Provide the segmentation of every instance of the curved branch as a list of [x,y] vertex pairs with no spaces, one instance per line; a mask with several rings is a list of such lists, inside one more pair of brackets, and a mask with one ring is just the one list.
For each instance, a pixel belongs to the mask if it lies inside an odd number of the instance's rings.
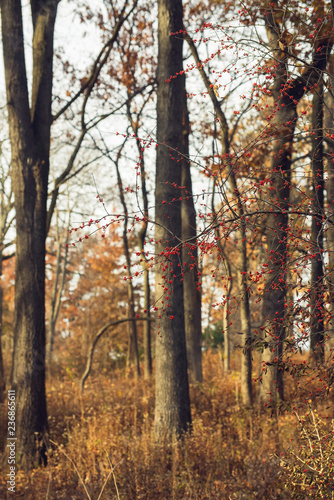
[[117,320],[113,320],[102,327],[95,336],[92,341],[90,347],[89,352],[87,356],[87,361],[85,370],[83,374],[80,383],[80,387],[82,393],[84,389],[85,380],[86,381],[91,371],[92,364],[94,352],[96,347],[97,343],[102,336],[111,326],[115,326],[122,323],[132,321],[152,321],[152,319],[145,317],[140,317],[138,318],[125,318]]

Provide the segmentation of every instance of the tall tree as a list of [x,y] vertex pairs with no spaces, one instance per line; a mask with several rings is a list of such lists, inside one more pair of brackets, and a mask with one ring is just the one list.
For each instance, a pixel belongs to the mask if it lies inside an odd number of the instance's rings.
[[324,191],[324,161],[323,132],[323,112],[324,104],[323,85],[321,81],[316,87],[313,98],[312,119],[312,172],[313,176],[312,183],[312,188],[313,192],[312,199],[313,208],[311,232],[312,248],[311,276],[310,299],[310,344],[315,363],[318,364],[324,360],[324,318],[325,314],[324,297],[324,291],[323,287],[324,283],[323,253],[324,247],[323,241]]
[[23,465],[29,467],[35,462],[37,453],[39,461],[46,461],[46,435],[48,431],[45,385],[45,250],[46,228],[46,208],[48,184],[51,114],[53,47],[54,27],[58,0],[31,0],[31,7],[33,26],[33,76],[30,107],[25,61],[21,4],[20,0],[7,1],[1,0],[2,34],[10,141],[11,145],[13,175],[12,180],[15,199],[17,237],[16,242],[16,276],[15,299],[14,342],[12,377],[12,386],[16,391],[16,422],[17,452]]
[[[56,255],[54,279],[53,288],[51,298],[49,321],[49,336],[47,348],[47,354],[48,362],[52,362],[52,358],[56,329],[56,325],[59,314],[65,284],[68,259],[68,244],[69,238],[70,218],[71,216],[69,207],[67,207],[67,214],[68,218],[67,225],[65,229],[65,238],[61,236],[58,210],[56,210],[56,233],[55,237],[56,249]],[[62,248],[64,249],[63,254],[62,253]]]
[[[23,457],[23,462],[28,466],[33,464],[37,450],[40,459],[46,460],[45,451],[46,447],[47,423],[45,392],[45,252],[45,241],[55,207],[60,185],[85,166],[72,173],[74,163],[86,134],[110,113],[105,114],[87,124],[85,115],[88,101],[111,52],[120,30],[137,5],[137,0],[130,7],[128,0],[124,0],[121,10],[114,9],[115,21],[110,37],[104,45],[92,66],[91,73],[72,98],[53,117],[51,113],[52,87],[53,43],[55,20],[59,0],[30,0],[33,28],[32,50],[33,54],[32,89],[29,93],[25,62],[21,0],[10,1],[0,0],[2,23],[2,31],[9,129],[11,146],[17,234],[16,249],[16,297],[14,335],[14,360],[12,370],[12,383],[17,392],[17,419],[18,455]],[[49,170],[50,136],[51,123],[65,113],[83,94],[83,102],[81,112],[81,132],[65,169],[56,180],[47,217],[47,193]]]
[[[329,293],[329,320],[328,329],[331,333],[331,339],[333,339],[334,323],[334,216],[334,163],[333,152],[334,142],[332,137],[333,133],[334,113],[334,100],[332,91],[328,91],[324,96],[324,119],[326,134],[323,134],[323,140],[328,144],[329,154],[327,157],[326,168],[326,201],[327,215],[329,223],[326,232],[326,249],[328,254],[327,277],[326,275]],[[332,54],[330,59],[329,68],[330,78],[329,76],[330,88],[333,88],[334,84],[334,58]]]
[[183,100],[183,116],[182,123],[183,127],[182,140],[182,175],[181,182],[183,190],[181,216],[182,214],[182,236],[183,244],[182,255],[184,298],[185,322],[186,341],[188,366],[191,377],[198,382],[202,382],[203,378],[202,369],[202,349],[201,340],[202,336],[201,323],[201,296],[200,289],[198,285],[198,251],[196,239],[196,214],[193,197],[191,173],[189,154],[189,140],[190,128],[189,115],[187,105],[186,90],[184,87]]
[[236,170],[231,159],[231,145],[234,131],[230,133],[228,123],[222,107],[222,101],[218,100],[217,95],[214,89],[199,57],[195,44],[187,33],[185,36],[204,83],[213,105],[216,115],[221,127],[220,134],[221,152],[222,158],[226,158],[226,171],[231,191],[237,200],[235,212],[240,220],[238,228],[238,280],[239,292],[241,296],[240,309],[240,320],[243,339],[243,354],[241,360],[241,389],[243,404],[247,406],[252,406],[252,358],[249,346],[251,337],[250,311],[249,298],[249,289],[246,278],[248,267],[246,226],[244,205],[241,193],[237,183]]
[[138,340],[137,325],[135,319],[135,299],[134,288],[131,276],[131,271],[132,267],[128,236],[128,210],[124,194],[124,190],[118,162],[119,163],[120,153],[114,163],[116,168],[119,191],[121,202],[124,212],[123,240],[124,252],[126,261],[127,273],[128,307],[128,312],[129,318],[133,318],[133,320],[129,322],[129,327],[128,331],[129,335],[129,342],[127,363],[129,367],[133,361],[136,366],[136,376],[140,376],[140,366],[139,357]]
[[156,208],[156,245],[159,262],[156,267],[156,299],[159,311],[159,332],[156,343],[156,386],[155,431],[156,437],[178,435],[187,430],[191,423],[190,402],[187,369],[187,362],[184,315],[183,284],[181,280],[180,266],[182,257],[180,244],[182,236],[181,225],[181,201],[179,201],[179,186],[181,186],[181,162],[178,153],[182,147],[182,118],[184,83],[184,77],[178,73],[182,70],[182,36],[173,35],[183,28],[183,9],[181,0],[158,0],[158,41],[159,45],[158,54],[157,132],[158,147],[157,154],[155,202]]
[[[263,327],[268,337],[268,348],[264,350],[263,359],[268,365],[268,372],[264,377],[260,389],[260,401],[268,400],[271,394],[275,400],[277,393],[284,400],[283,371],[280,365],[282,360],[283,346],[285,335],[285,322],[287,290],[287,248],[289,233],[289,208],[293,141],[297,119],[297,105],[305,94],[313,85],[319,81],[319,76],[326,67],[331,50],[333,41],[327,23],[323,25],[320,33],[312,47],[312,61],[305,64],[305,68],[301,75],[292,79],[289,75],[289,61],[290,53],[284,39],[284,32],[282,28],[284,17],[281,9],[275,1],[265,12],[265,21],[269,44],[274,63],[275,80],[271,92],[277,106],[274,115],[274,126],[272,135],[275,140],[272,155],[270,187],[268,194],[268,201],[270,205],[270,212],[268,217],[266,231],[268,250],[270,254],[263,296]],[[319,9],[323,8],[323,3],[319,2]]]
[[150,285],[150,274],[149,270],[150,266],[147,255],[145,251],[145,240],[148,228],[149,214],[148,194],[146,182],[146,175],[145,164],[142,140],[138,137],[139,131],[139,120],[147,100],[145,100],[138,113],[134,114],[131,110],[130,102],[127,107],[127,115],[132,129],[137,139],[136,143],[139,155],[138,165],[140,169],[140,175],[141,191],[143,204],[142,215],[143,215],[141,227],[138,233],[138,243],[141,255],[141,259],[140,259],[143,271],[144,312],[145,316],[148,320],[144,321],[143,328],[144,360],[144,378],[150,378],[152,374],[152,361],[151,338],[151,324],[150,319],[151,315],[150,308],[150,298],[151,294]]
[[[13,207],[13,192],[11,182],[7,192],[6,186],[10,178],[10,169],[9,165],[3,168],[2,161],[4,157],[2,149],[1,147],[0,152],[2,156],[0,168],[0,187],[1,191],[0,196],[0,278],[2,277],[3,269],[3,261],[13,256],[13,254],[9,255],[5,255],[4,252],[5,248],[9,246],[11,242],[4,242],[12,225],[15,219],[15,215],[11,214]],[[5,391],[6,385],[2,349],[2,339],[3,329],[2,325],[3,317],[3,285],[0,281],[0,402],[3,402],[5,398]]]

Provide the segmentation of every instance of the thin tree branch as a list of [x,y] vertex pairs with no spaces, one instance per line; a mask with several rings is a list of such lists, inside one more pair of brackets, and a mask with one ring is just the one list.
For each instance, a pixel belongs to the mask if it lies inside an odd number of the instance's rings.
[[87,358],[86,368],[82,376],[80,383],[81,392],[85,391],[84,390],[84,385],[91,371],[92,364],[94,352],[97,344],[99,340],[103,335],[111,326],[115,326],[125,322],[142,321],[155,321],[151,318],[143,317],[134,318],[125,318],[117,320],[114,320],[108,323],[101,328],[92,340]]

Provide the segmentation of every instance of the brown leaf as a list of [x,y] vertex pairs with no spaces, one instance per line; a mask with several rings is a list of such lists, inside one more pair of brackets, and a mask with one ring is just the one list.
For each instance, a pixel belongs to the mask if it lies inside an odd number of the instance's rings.
[[218,86],[217,85],[213,85],[213,89],[215,94],[217,98],[220,98],[220,96],[217,89],[218,89]]

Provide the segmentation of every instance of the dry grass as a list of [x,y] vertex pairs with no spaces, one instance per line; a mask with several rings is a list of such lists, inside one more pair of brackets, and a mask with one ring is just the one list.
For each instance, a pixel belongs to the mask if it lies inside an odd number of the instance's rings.
[[[246,411],[239,407],[237,399],[238,379],[236,375],[223,376],[219,356],[213,353],[207,353],[204,359],[204,369],[205,381],[201,387],[193,385],[191,389],[193,432],[178,443],[171,445],[164,443],[155,444],[152,433],[154,409],[154,383],[125,377],[121,371],[116,371],[107,376],[102,374],[89,380],[84,395],[80,395],[78,380],[71,380],[67,375],[48,383],[48,408],[52,441],[48,467],[36,470],[28,475],[20,472],[17,477],[17,497],[34,500],[47,499],[119,499],[126,500],[143,499],[147,500],[170,499],[290,499],[294,496],[284,485],[285,481],[284,472],[274,454],[280,455],[290,445],[296,429],[295,416],[288,414],[271,416],[269,412],[262,415],[258,410]],[[6,479],[7,467],[4,463],[1,473],[0,498],[7,498]],[[6,425],[4,410],[0,412],[2,428]]]

